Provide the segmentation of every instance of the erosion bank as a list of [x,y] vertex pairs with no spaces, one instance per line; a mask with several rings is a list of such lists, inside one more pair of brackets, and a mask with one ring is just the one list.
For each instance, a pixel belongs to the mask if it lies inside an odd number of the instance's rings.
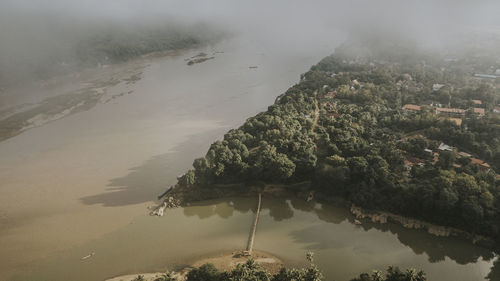
[[356,216],[357,219],[370,219],[372,222],[377,223],[384,224],[390,221],[391,222],[397,223],[408,229],[425,229],[429,234],[441,237],[447,237],[454,236],[464,238],[471,241],[474,244],[490,248],[494,246],[494,242],[491,238],[484,236],[470,233],[456,228],[439,225],[434,224],[416,219],[406,217],[388,212],[376,211],[368,211],[356,206],[353,204],[350,209],[351,213]]

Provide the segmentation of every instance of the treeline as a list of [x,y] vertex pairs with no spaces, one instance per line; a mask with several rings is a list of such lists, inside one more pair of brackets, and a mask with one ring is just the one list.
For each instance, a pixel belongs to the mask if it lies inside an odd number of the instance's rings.
[[222,32],[209,25],[194,25],[186,26],[178,24],[174,22],[156,25],[152,26],[142,25],[128,29],[118,26],[106,29],[100,33],[81,40],[74,46],[72,51],[75,55],[74,59],[77,64],[83,66],[94,66],[98,64],[113,63],[122,62],[142,55],[160,51],[177,50],[192,47],[203,44],[215,43],[222,38],[223,34]]
[[[212,264],[208,263],[196,268],[191,269],[186,276],[186,281],[321,281],[325,279],[317,266],[313,264],[312,259],[310,265],[306,268],[289,268],[283,267],[277,274],[272,274],[268,271],[262,268],[254,260],[250,259],[245,263],[239,264],[233,269],[229,271],[220,271]],[[385,274],[380,271],[374,271],[370,273],[362,273],[356,278],[350,280],[352,281],[427,281],[424,271],[417,271],[413,269],[401,270],[397,267],[390,266]],[[177,281],[178,279],[173,273],[167,273],[153,280],[156,281]],[[144,277],[140,275],[133,280],[136,281],[145,281]]]
[[[311,187],[325,196],[339,196],[365,208],[389,211],[500,239],[500,191],[498,178],[495,172],[500,169],[500,117],[491,111],[499,100],[499,92],[490,81],[472,79],[475,65],[471,59],[448,62],[439,57],[420,53],[413,49],[380,49],[362,56],[350,55],[351,49],[339,48],[335,54],[324,59],[301,77],[301,81],[282,94],[267,111],[250,118],[239,128],[228,132],[223,139],[212,144],[206,156],[195,160],[192,169],[178,179],[181,186],[209,187],[213,184],[244,182],[251,184],[280,183],[289,184],[308,181]],[[460,117],[463,122],[459,125],[435,113],[431,104],[444,102],[444,95],[450,105],[468,109],[472,99],[480,99],[487,116],[478,116],[470,112]],[[458,151],[464,151],[490,164],[488,169],[467,157],[459,156]],[[421,104],[421,110],[415,112],[402,110],[402,106],[408,103]],[[443,142],[457,148],[452,151],[439,151],[438,147]],[[446,85],[437,90],[432,86],[439,83]]]
[[[306,268],[287,268],[283,267],[277,274],[271,274],[266,270],[261,268],[256,262],[251,259],[245,263],[237,265],[233,270],[225,272],[221,272],[211,264],[205,264],[197,268],[192,269],[188,274],[186,281],[264,281],[319,281],[324,280],[323,276],[318,267],[313,263],[312,256],[308,255],[308,259],[311,264]],[[363,273],[357,278],[351,279],[351,281],[427,281],[424,271],[417,271],[413,269],[409,269],[403,272],[397,267],[390,266],[385,274],[380,271],[374,271],[371,273]]]
[[[86,68],[121,62],[143,55],[155,52],[183,49],[217,42],[228,34],[220,26],[204,23],[189,24],[166,19],[115,20],[111,19],[80,22],[82,21],[62,15],[57,16],[41,14],[32,14],[16,18],[12,16],[0,19],[0,23],[5,23],[5,28],[0,30],[0,37],[4,39],[0,49],[0,89],[6,87],[12,87],[27,81],[35,81],[47,79],[57,75],[62,75]],[[21,37],[15,34],[27,34]]]

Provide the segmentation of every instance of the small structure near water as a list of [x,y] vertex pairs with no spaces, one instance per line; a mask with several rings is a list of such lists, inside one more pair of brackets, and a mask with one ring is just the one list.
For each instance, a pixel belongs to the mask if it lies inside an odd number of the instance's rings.
[[95,252],[94,251],[88,255],[81,258],[81,260],[85,260],[95,255]]
[[162,203],[162,204],[155,208],[150,214],[150,215],[163,216],[164,214],[164,210],[167,208],[176,208],[180,206],[180,200],[174,198],[170,196],[165,200]]
[[258,201],[257,208],[254,221],[251,228],[250,235],[248,240],[247,247],[242,253],[243,256],[251,256],[256,232],[256,228],[258,223],[260,213],[261,205],[261,200],[262,196],[260,192],[258,196]]

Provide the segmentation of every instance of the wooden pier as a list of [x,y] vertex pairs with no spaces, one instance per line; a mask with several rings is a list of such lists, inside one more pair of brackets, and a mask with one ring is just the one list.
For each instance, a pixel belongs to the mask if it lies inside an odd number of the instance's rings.
[[251,228],[249,237],[246,250],[242,253],[246,256],[251,256],[256,232],[256,228],[258,223],[260,213],[261,205],[261,200],[262,196],[261,193],[259,193],[258,198],[257,211],[256,209],[255,218]]

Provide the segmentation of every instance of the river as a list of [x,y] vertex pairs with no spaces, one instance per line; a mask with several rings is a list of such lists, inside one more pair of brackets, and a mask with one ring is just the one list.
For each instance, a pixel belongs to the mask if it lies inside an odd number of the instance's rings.
[[[489,273],[495,258],[490,251],[457,239],[435,237],[423,231],[409,230],[393,224],[379,225],[364,221],[362,225],[355,225],[353,216],[345,209],[313,203],[307,203],[300,199],[280,199],[264,197],[262,210],[254,248],[272,253],[291,265],[305,266],[305,252],[314,251],[316,262],[328,280],[349,280],[361,272],[382,269],[391,264],[403,267],[414,267],[425,270],[430,280],[453,281],[464,281],[483,280]],[[17,276],[11,280],[101,280],[107,277],[138,272],[159,271],[176,269],[204,256],[244,248],[256,205],[256,198],[233,198],[202,202],[188,207],[168,210],[163,218],[144,216],[133,220],[131,224],[100,238],[55,255],[39,263],[31,270]],[[97,254],[83,262],[80,258],[92,252]],[[490,276],[493,281],[499,276]]]
[[[255,198],[205,202],[198,206],[169,210],[163,218],[149,217],[146,208],[156,196],[176,181],[177,176],[190,167],[193,159],[204,154],[211,143],[222,136],[224,132],[243,123],[245,119],[267,108],[279,94],[298,81],[299,75],[331,51],[341,41],[317,41],[306,49],[280,48],[276,41],[266,43],[252,38],[234,38],[213,46],[180,52],[163,57],[146,58],[73,78],[70,82],[33,90],[38,95],[4,94],[10,105],[42,106],[21,133],[0,142],[0,280],[99,280],[120,274],[175,268],[197,258],[221,251],[244,248],[247,239]],[[420,231],[404,229],[394,225],[354,225],[346,210],[300,202],[264,198],[264,208],[257,232],[255,248],[272,253],[293,264],[303,265],[305,252],[312,249],[316,254],[316,261],[329,280],[348,280],[359,272],[394,264],[404,267],[415,266],[427,271],[432,280],[485,280],[495,259],[491,252],[452,238],[437,238]],[[51,106],[62,106],[56,98],[43,103],[48,98],[79,91],[85,86],[83,99],[58,113],[49,116]],[[214,55],[215,59],[189,66],[185,60],[201,51]],[[94,251],[96,255],[84,261],[79,259]]]

